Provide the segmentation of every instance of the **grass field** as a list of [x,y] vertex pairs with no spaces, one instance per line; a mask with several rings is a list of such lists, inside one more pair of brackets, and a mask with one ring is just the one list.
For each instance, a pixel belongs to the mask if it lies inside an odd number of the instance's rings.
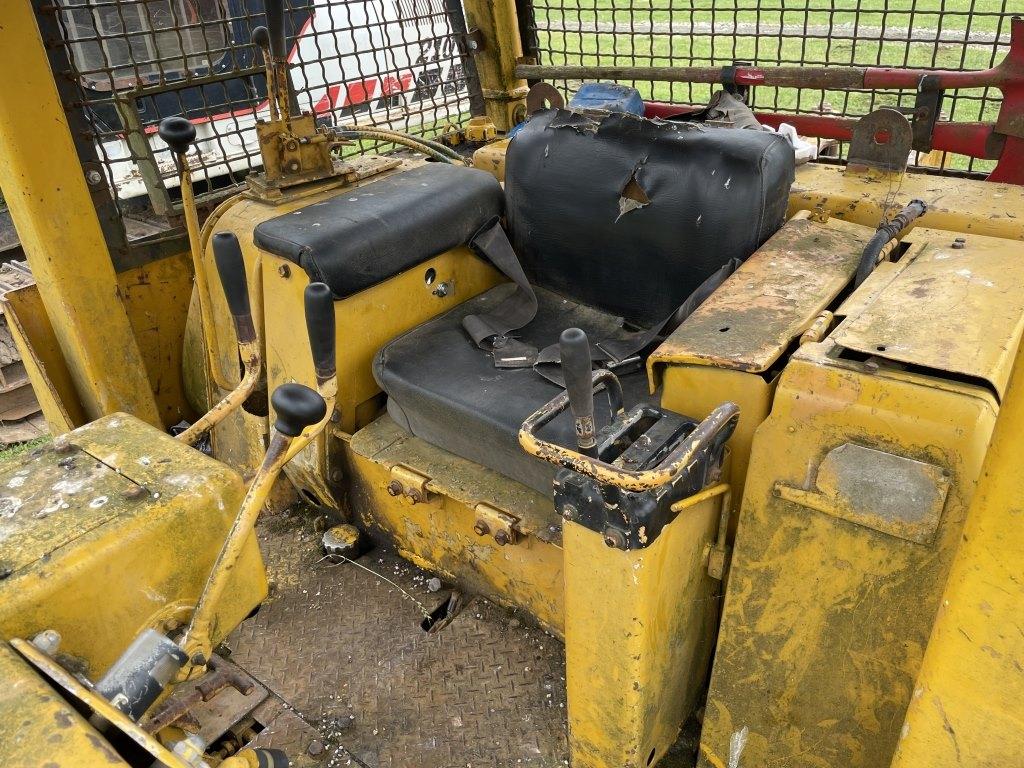
[[[533,0],[537,37],[543,63],[661,66],[724,65],[740,59],[762,65],[838,65],[970,69],[987,69],[1002,58],[1009,38],[1010,16],[1005,0],[814,0],[797,3],[790,0],[630,0]],[[819,112],[824,102],[839,114],[862,115],[880,106],[913,106],[914,93],[871,93],[761,88],[755,90],[754,107],[783,111]],[[971,90],[948,94],[943,110],[949,118],[962,121],[995,120],[1000,101],[999,91]],[[683,103],[703,103],[709,98],[712,87],[679,83],[635,83],[645,97]],[[968,168],[968,158],[955,158],[952,165]],[[973,170],[987,170],[992,164],[974,163]],[[579,84],[562,83],[569,92]]]

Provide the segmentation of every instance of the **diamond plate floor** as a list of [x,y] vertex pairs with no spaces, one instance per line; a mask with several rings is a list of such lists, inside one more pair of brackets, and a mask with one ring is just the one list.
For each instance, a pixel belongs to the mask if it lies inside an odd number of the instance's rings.
[[[231,660],[252,675],[318,731],[325,750],[315,757],[318,765],[375,768],[480,768],[516,766],[548,768],[567,765],[563,647],[556,639],[516,618],[511,612],[476,598],[442,631],[428,635],[418,627],[423,615],[417,601],[432,610],[447,593],[432,594],[425,588],[428,575],[391,553],[374,550],[357,561],[376,572],[376,576],[350,563],[335,565],[321,560],[317,537],[304,525],[276,519],[258,530],[272,585],[271,599],[230,637]],[[269,728],[259,741],[288,748],[291,754],[308,744],[309,730],[298,745],[283,732],[277,739]]]

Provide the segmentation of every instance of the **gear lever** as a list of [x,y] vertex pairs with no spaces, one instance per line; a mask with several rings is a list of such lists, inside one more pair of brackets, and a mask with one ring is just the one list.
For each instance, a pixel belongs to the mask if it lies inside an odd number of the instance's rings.
[[584,455],[596,458],[596,429],[594,415],[594,403],[591,356],[589,342],[585,332],[578,328],[569,328],[561,333],[559,344],[562,372],[575,424],[575,430],[578,449]]

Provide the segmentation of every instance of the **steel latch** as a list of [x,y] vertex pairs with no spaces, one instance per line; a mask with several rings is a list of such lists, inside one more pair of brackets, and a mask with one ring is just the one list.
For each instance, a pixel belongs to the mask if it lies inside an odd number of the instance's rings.
[[519,519],[504,511],[485,503],[480,503],[475,506],[476,518],[473,531],[479,536],[485,536],[490,535],[500,546],[516,544],[522,535],[518,528]]
[[390,473],[391,479],[386,488],[388,494],[395,497],[401,496],[411,504],[415,504],[429,501],[432,495],[428,488],[431,478],[411,468],[401,464],[391,466]]

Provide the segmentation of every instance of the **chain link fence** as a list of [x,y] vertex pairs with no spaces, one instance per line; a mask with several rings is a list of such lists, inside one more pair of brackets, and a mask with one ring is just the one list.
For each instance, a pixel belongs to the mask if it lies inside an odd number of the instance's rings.
[[[262,54],[252,42],[252,30],[266,23],[263,0],[51,0],[50,14],[55,16],[63,70],[55,73],[62,83],[67,108],[75,113],[82,137],[94,147],[114,203],[129,229],[148,229],[137,221],[141,212],[173,217],[179,198],[174,159],[155,133],[161,118],[182,114],[196,124],[198,140],[190,159],[199,196],[232,190],[261,163],[254,123],[269,115]],[[423,135],[434,135],[469,118],[471,92],[480,88],[467,73],[457,34],[466,30],[460,2],[449,0],[289,0],[286,22],[291,76],[299,109],[314,112],[322,123],[337,125],[385,126]],[[367,151],[369,145],[355,145],[347,151]]]
[[[743,61],[758,66],[826,65],[885,66],[936,69],[986,69],[998,63],[1008,49],[1011,17],[1021,10],[1008,11],[1008,0],[711,0],[528,0],[531,5],[523,45],[542,64],[629,66],[724,66]],[[752,89],[752,108],[765,111],[859,117],[881,106],[894,106],[909,113],[914,107],[915,92],[837,91],[759,87]],[[994,121],[1002,98],[998,89],[984,88],[946,93],[942,118],[959,121]],[[632,82],[646,99],[697,105],[708,103],[713,86],[699,84]],[[980,174],[991,170],[995,162],[957,156],[941,157],[941,167]],[[571,95],[580,82],[554,83]]]

